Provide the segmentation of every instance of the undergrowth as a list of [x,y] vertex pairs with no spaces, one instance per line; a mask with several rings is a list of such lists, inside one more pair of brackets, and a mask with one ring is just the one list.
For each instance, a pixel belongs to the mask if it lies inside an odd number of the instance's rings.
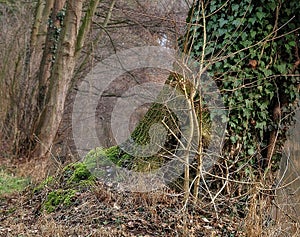
[[14,176],[15,175],[8,171],[7,171],[3,166],[1,169],[0,167],[0,195],[5,194],[10,194],[10,193],[22,191],[26,186],[30,184],[30,180],[31,179],[22,177]]
[[56,177],[50,176],[34,188],[33,193],[36,195],[40,194],[43,200],[42,209],[47,211],[49,213],[57,210],[60,208],[65,208],[69,207],[76,202],[76,194],[84,191],[92,187],[95,181],[95,178],[90,172],[85,164],[79,162],[67,165],[62,171],[60,175]]

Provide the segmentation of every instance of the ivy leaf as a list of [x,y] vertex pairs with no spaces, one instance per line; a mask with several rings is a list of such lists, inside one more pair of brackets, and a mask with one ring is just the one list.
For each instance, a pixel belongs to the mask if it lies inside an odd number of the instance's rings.
[[252,156],[253,155],[255,154],[255,150],[252,146],[249,150],[248,148],[248,155]]
[[253,106],[253,101],[251,100],[246,99],[245,101],[246,105],[246,108],[252,108]]
[[220,36],[224,35],[227,31],[227,29],[223,28],[219,28],[218,31],[218,35]]
[[252,30],[251,32],[250,30],[250,34],[251,38],[255,39],[256,33],[256,31]]
[[285,74],[286,72],[286,64],[281,64],[277,65],[277,67],[278,71],[282,74]]
[[254,25],[255,21],[256,23],[256,18],[252,17],[254,18],[250,18],[249,17],[248,22],[252,24],[250,25]]
[[[244,114],[247,120],[251,117],[251,113],[250,110],[246,110],[245,109]],[[248,122],[247,121],[247,123],[248,123]]]
[[217,5],[216,4],[215,5],[213,1],[210,6],[210,11],[213,12],[217,9]]
[[266,102],[262,103],[259,105],[259,108],[263,111],[268,108],[268,103]]
[[268,95],[270,99],[272,99],[274,95],[274,91],[267,88],[265,90],[266,95]]
[[250,46],[252,43],[250,40],[244,40],[246,41],[242,41],[241,44],[243,46],[246,48]]
[[290,41],[288,44],[289,46],[294,47],[296,46],[296,42],[294,41]]
[[263,112],[259,112],[257,113],[258,117],[259,118],[263,120],[267,119],[268,113],[267,111],[261,111]]
[[271,24],[268,24],[266,27],[267,30],[270,31],[274,28],[273,27]]
[[263,122],[257,122],[255,126],[255,128],[262,130],[264,129],[266,125],[266,121],[261,121]]
[[216,61],[215,66],[217,69],[221,68],[222,64],[222,62],[217,62]]
[[264,13],[262,12],[257,12],[256,15],[260,22],[263,18],[264,16]]
[[271,10],[274,11],[276,8],[276,3],[272,1],[271,0],[268,4],[268,8],[269,6]]
[[237,4],[233,4],[232,7],[232,11],[238,11],[239,7],[239,5]]
[[236,26],[235,27],[239,26],[241,21],[240,18],[235,19],[232,23],[232,25]]
[[233,144],[235,144],[236,143],[238,139],[237,140],[237,136],[231,136],[230,139]]
[[267,69],[263,71],[265,76],[268,77],[273,74],[272,70],[268,69]]

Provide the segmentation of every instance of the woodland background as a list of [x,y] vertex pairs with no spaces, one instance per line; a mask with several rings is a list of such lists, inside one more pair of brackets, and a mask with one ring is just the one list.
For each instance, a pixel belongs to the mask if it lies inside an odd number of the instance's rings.
[[[0,35],[0,163],[1,167],[0,178],[0,234],[4,236],[222,236],[298,236],[300,230],[299,209],[299,115],[298,111],[299,89],[300,5],[297,0],[272,0],[267,2],[246,0],[234,1],[211,0],[207,1],[184,1],[60,0],[15,1],[0,1],[1,30]],[[222,118],[227,124],[224,142],[216,163],[210,170],[203,169],[206,155],[211,155],[207,148],[212,141],[211,132],[211,114],[195,85],[182,75],[161,70],[147,68],[126,73],[112,83],[99,102],[96,113],[99,129],[97,138],[103,147],[96,148],[88,153],[87,159],[107,158],[118,166],[141,172],[152,172],[170,158],[179,142],[177,138],[183,133],[172,119],[166,120],[169,138],[158,154],[145,160],[125,153],[114,141],[110,126],[110,116],[117,99],[130,87],[149,81],[165,82],[182,92],[190,106],[191,121],[196,124],[200,145],[184,147],[189,153],[192,148],[197,155],[195,161],[181,156],[184,173],[175,181],[158,190],[146,193],[138,192],[122,192],[94,177],[87,168],[87,164],[80,162],[72,135],[72,106],[80,84],[92,69],[94,65],[117,52],[139,46],[150,46],[171,47],[198,61],[201,75],[207,71],[216,83],[221,93],[228,116]],[[151,103],[140,108],[132,115],[130,126],[134,140],[141,144],[149,143],[148,131],[152,124],[173,116],[169,111]]]

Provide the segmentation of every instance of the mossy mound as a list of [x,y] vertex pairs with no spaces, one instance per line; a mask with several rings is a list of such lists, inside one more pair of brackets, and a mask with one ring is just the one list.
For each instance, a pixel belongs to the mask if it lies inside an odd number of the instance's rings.
[[63,170],[61,174],[55,177],[50,176],[33,189],[33,194],[42,198],[41,210],[45,210],[49,213],[55,211],[59,209],[67,208],[76,203],[77,195],[78,194],[92,188],[95,182],[95,176],[93,176],[84,163],[78,162],[67,165]]
[[91,173],[86,165],[86,164],[79,162],[77,163],[73,163],[65,167],[63,171],[63,181],[70,185],[81,184],[79,185],[86,184],[91,184],[94,182],[95,178]]
[[49,213],[55,211],[59,206],[63,206],[68,207],[72,205],[76,198],[76,190],[74,189],[69,189],[65,190],[60,189],[52,191],[47,195],[47,198],[45,202],[43,204],[43,208]]
[[160,168],[163,163],[167,160],[160,154],[154,156],[146,157],[135,157],[125,152],[118,146],[113,146],[109,148],[101,148],[99,147],[90,151],[86,156],[84,162],[86,166],[94,175],[98,177],[107,175],[106,172],[107,167],[111,167],[112,166],[116,167],[120,167],[139,172],[150,172]]

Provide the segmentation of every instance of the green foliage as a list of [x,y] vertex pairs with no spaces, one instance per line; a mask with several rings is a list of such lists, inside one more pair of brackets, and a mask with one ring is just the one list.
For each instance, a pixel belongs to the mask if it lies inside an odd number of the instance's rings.
[[105,152],[106,157],[111,161],[112,161],[117,164],[118,164],[119,161],[120,163],[119,159],[118,159],[121,154],[121,151],[119,147],[117,146],[113,146],[111,147],[110,147],[104,150]]
[[[251,164],[257,165],[260,154],[265,156],[271,132],[279,129],[279,142],[284,140],[286,131],[293,121],[293,112],[296,106],[295,101],[298,95],[297,86],[300,82],[299,77],[287,75],[299,73],[299,69],[293,67],[298,58],[297,53],[299,46],[299,33],[292,32],[300,26],[299,11],[300,13],[300,5],[298,0],[284,1],[280,6],[279,1],[273,0],[267,2],[261,1],[242,0],[237,3],[230,1],[223,6],[224,1],[218,0],[207,1],[205,6],[207,42],[204,42],[204,33],[202,13],[199,0],[191,9],[188,22],[192,23],[186,36],[187,41],[180,41],[181,48],[186,52],[191,49],[191,55],[198,60],[205,49],[205,62],[208,67],[208,72],[214,78],[223,94],[224,102],[229,111],[227,152],[231,152],[234,147],[242,147],[240,154],[241,158],[246,157],[251,157]],[[273,115],[273,111],[278,102],[281,107],[281,120],[276,119]]]
[[91,171],[94,175],[98,177],[105,176],[107,172],[107,170],[106,172],[108,166],[114,166],[121,167],[127,162],[128,162],[134,158],[130,155],[122,151],[119,146],[113,146],[108,148],[104,148],[98,147],[92,150],[85,156],[84,163],[86,165],[87,169]]
[[30,181],[28,178],[24,178],[15,176],[11,174],[4,169],[1,169],[0,172],[0,195],[5,194],[21,191],[28,185],[29,185]]
[[57,52],[59,39],[63,28],[64,19],[66,12],[66,8],[62,8],[56,15],[55,18],[50,18],[48,22],[48,25],[51,33],[51,37],[52,45],[50,51],[51,49],[52,57],[52,63],[54,63],[55,59],[55,55]]
[[55,211],[57,207],[61,206],[60,205],[68,207],[69,206],[73,203],[76,192],[76,190],[72,189],[65,190],[59,189],[58,190],[52,191],[47,195],[47,198],[43,205],[44,210],[45,210],[49,213]]
[[135,157],[121,150],[120,146],[113,146],[108,148],[101,148],[99,147],[90,151],[86,156],[84,162],[88,169],[93,171],[93,173],[97,176],[105,175],[105,171],[104,171],[106,166],[115,165],[119,167],[124,167],[138,171],[144,170],[150,167],[154,169],[154,167],[158,168],[158,163],[161,163],[157,157],[153,157],[143,158]]

